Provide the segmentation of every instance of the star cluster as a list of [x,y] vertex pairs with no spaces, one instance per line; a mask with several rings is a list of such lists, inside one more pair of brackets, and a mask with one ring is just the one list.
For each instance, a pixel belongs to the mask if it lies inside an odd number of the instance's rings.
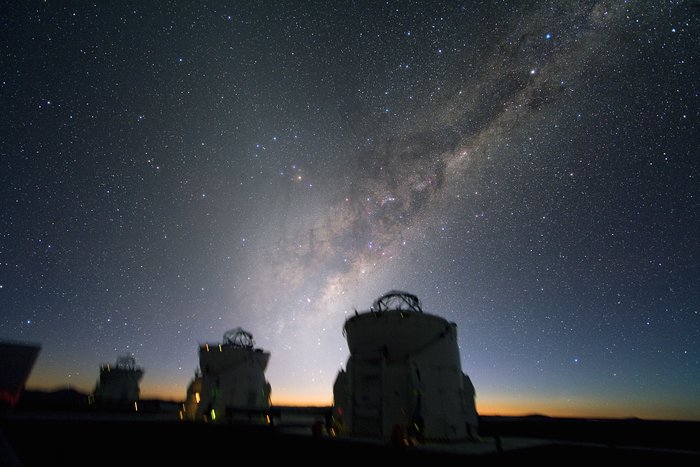
[[167,2],[99,4],[28,3],[3,10],[0,98],[4,115],[0,123],[0,339],[40,342],[43,347],[28,386],[48,388],[68,385],[91,391],[100,365],[128,352],[145,368],[142,395],[181,399],[197,365],[197,343],[219,341],[226,330],[242,325],[272,355],[267,374],[274,403],[331,403],[333,380],[349,354],[341,331],[346,318],[392,288],[418,294],[425,310],[457,323],[463,369],[475,383],[479,412],[700,419],[700,278],[698,156],[700,104],[700,10],[690,2],[267,2]]

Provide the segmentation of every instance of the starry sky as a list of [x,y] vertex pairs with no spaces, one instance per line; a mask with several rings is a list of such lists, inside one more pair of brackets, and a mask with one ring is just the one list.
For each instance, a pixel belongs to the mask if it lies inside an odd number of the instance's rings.
[[548,2],[412,1],[18,2],[1,10],[0,53],[0,339],[41,343],[42,349],[28,383],[29,388],[93,390],[100,365],[129,352],[145,370],[141,396],[181,400],[198,364],[198,344],[221,341],[224,331],[240,326],[252,333],[258,346],[272,353],[267,372],[274,404],[331,404],[333,380],[349,356],[342,329],[345,320],[391,289],[405,290],[420,297],[425,311],[457,323],[462,366],[475,385],[480,414],[533,414],[700,420],[700,154],[700,4],[692,1],[614,1]]

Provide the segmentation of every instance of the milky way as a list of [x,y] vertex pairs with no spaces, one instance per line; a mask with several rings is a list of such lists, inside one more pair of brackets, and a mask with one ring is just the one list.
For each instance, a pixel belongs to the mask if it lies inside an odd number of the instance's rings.
[[333,380],[349,355],[341,329],[346,318],[392,288],[418,294],[426,310],[457,323],[464,370],[474,380],[481,412],[700,418],[698,251],[698,8],[687,2],[569,2],[481,4],[473,2],[375,3],[239,3],[230,7],[172,2],[151,5],[87,6],[31,5],[3,13],[2,102],[8,113],[2,124],[2,229],[0,293],[1,338],[41,342],[42,350],[29,386],[93,388],[98,365],[130,352],[145,369],[144,395],[181,398],[197,364],[197,343],[218,341],[226,330],[243,325],[272,356],[268,373],[274,402],[330,403]]

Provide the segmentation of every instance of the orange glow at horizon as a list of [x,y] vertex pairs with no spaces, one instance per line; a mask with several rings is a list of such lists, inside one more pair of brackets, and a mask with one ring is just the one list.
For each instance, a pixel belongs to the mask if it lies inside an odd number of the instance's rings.
[[[634,400],[632,398],[599,400],[579,398],[549,397],[537,394],[522,395],[516,400],[508,394],[477,397],[476,402],[477,412],[483,416],[519,416],[538,415],[554,417],[589,418],[637,418],[653,420],[681,420],[696,421],[700,420],[700,407],[688,407],[672,401],[656,400],[653,404],[648,401]],[[333,394],[322,391],[315,393],[308,393],[297,388],[275,394],[273,387],[271,401],[273,406],[330,406],[333,402]],[[182,403],[186,397],[186,387],[181,388],[172,386],[153,384],[141,385],[141,399],[159,399]],[[27,390],[54,391],[68,387],[86,394],[92,393],[95,385],[48,385],[45,379],[41,381],[34,380],[31,385],[26,386]]]
[[517,416],[540,415],[553,417],[576,418],[637,418],[653,420],[700,420],[700,408],[685,407],[680,405],[661,401],[651,404],[647,401],[617,400],[601,400],[565,398],[549,398],[538,396],[530,396],[517,401],[505,398],[486,398],[482,401],[477,397],[477,410],[480,416]]
[[277,397],[279,398],[272,397],[272,405],[281,406],[329,406],[333,404],[333,399],[324,399],[310,396],[308,397]]

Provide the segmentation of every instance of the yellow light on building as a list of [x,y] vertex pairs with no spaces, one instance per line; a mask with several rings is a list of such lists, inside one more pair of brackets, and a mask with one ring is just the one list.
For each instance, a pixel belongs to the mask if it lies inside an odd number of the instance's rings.
[[200,394],[201,393],[197,392],[196,391],[195,396],[196,403],[199,403],[200,401]]
[[214,409],[211,409],[211,420],[214,421],[216,420],[216,413]]
[[134,408],[137,413],[139,409],[138,408],[138,404],[135,400],[134,404]]

